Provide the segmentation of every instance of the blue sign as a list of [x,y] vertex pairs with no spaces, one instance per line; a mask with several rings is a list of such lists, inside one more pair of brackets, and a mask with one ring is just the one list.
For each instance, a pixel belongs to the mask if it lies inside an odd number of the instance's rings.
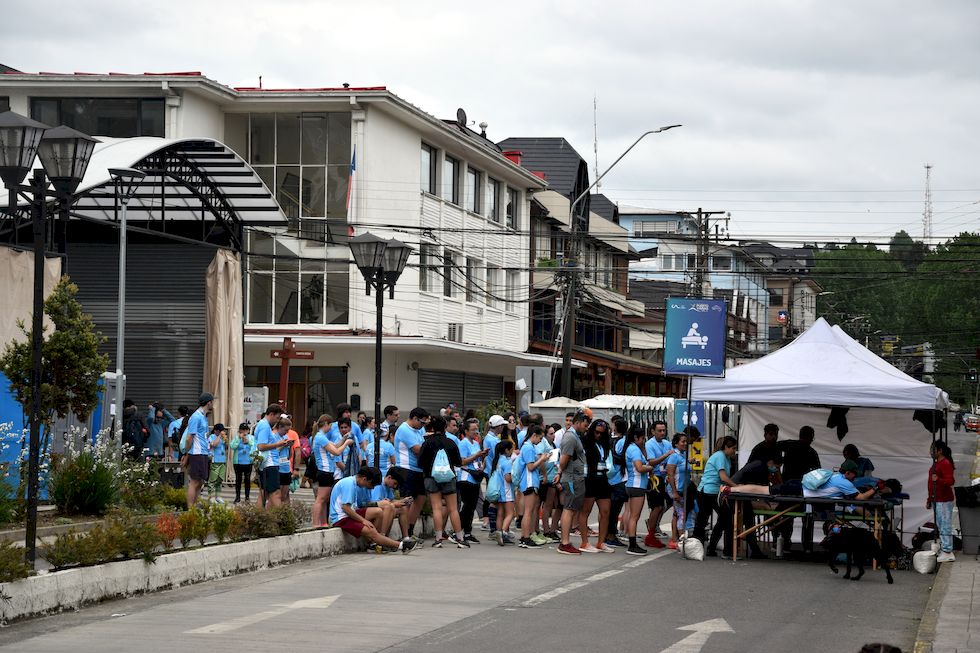
[[725,342],[727,334],[727,308],[725,300],[677,298],[667,298],[664,367],[664,373],[697,376],[723,376],[725,368]]
[[[674,433],[683,432],[688,425],[688,404],[687,400],[675,400],[674,405]],[[691,405],[690,424],[698,429],[702,435],[705,431],[705,406],[703,401],[692,401]]]

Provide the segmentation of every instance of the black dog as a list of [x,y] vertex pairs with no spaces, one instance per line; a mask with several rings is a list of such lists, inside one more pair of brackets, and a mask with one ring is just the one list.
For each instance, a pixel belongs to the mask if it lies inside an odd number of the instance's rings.
[[[823,543],[829,554],[829,567],[836,575],[839,571],[835,564],[839,553],[846,553],[847,570],[843,578],[858,582],[864,574],[864,562],[870,555],[886,573],[888,583],[893,584],[893,579],[887,562],[878,543],[870,531],[860,528],[849,527],[836,522],[826,522],[823,527],[827,536]],[[852,577],[851,573],[852,563],[857,566],[857,574]]]

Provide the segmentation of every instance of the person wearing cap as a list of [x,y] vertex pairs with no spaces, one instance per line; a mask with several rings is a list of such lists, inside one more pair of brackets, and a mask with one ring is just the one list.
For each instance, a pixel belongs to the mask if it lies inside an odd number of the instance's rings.
[[[495,414],[490,417],[488,421],[488,431],[483,440],[483,449],[488,451],[487,455],[484,461],[485,469],[489,470],[494,468],[493,464],[496,453],[496,447],[501,440],[501,434],[508,421],[500,415]],[[483,508],[483,515],[489,520],[488,525],[492,537],[495,531],[496,517],[496,504],[485,500]]]
[[187,452],[187,461],[186,465],[189,478],[187,490],[187,504],[189,508],[194,506],[198,500],[203,484],[208,480],[210,463],[209,425],[207,416],[213,409],[214,396],[210,393],[203,393],[199,398],[199,407],[190,417],[181,444],[181,449]]
[[223,424],[219,423],[214,426],[212,434],[209,439],[210,465],[209,469],[208,490],[209,501],[216,503],[225,503],[220,497],[221,486],[225,478],[227,467],[227,430]]
[[235,487],[236,497],[234,502],[238,504],[241,500],[242,486],[244,484],[246,502],[250,502],[250,496],[252,460],[251,456],[255,448],[253,436],[249,432],[249,423],[241,423],[238,428],[238,433],[231,441],[229,449],[235,474]]

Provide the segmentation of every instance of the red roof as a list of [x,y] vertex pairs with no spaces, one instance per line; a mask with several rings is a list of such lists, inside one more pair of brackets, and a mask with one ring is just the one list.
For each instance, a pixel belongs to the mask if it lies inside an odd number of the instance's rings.
[[[60,76],[95,76],[106,75],[116,77],[155,77],[168,76],[203,77],[203,73],[199,71],[153,72],[134,73],[114,72],[103,73],[81,72],[66,73],[43,71],[36,73],[27,73],[15,71],[4,71],[0,74],[15,75]],[[349,91],[353,92],[376,91],[387,91],[386,86],[341,87],[288,88],[236,87],[232,87],[234,91],[245,92],[267,92],[271,93],[300,92]]]

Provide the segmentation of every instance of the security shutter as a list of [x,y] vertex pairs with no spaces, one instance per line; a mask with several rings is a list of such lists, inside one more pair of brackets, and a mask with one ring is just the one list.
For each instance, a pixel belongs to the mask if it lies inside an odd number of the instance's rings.
[[418,370],[418,406],[424,408],[432,414],[438,414],[438,410],[449,402],[453,402],[462,407],[464,403],[464,373],[441,370]]
[[465,381],[464,405],[467,409],[471,408],[475,409],[492,401],[500,400],[504,395],[503,388],[503,378],[499,376],[494,376],[474,374],[465,374]]
[[[205,288],[207,268],[214,256],[214,249],[183,244],[163,243],[146,244],[130,243],[127,254],[125,369],[128,378],[126,395],[142,408],[154,401],[163,401],[173,413],[180,403],[194,407],[202,389],[203,377],[205,320]],[[78,298],[86,312],[92,315],[96,326],[108,339],[99,350],[110,355],[109,371],[115,369],[118,274],[118,248],[109,245],[93,243],[76,243],[68,245],[67,272],[79,288]]]

